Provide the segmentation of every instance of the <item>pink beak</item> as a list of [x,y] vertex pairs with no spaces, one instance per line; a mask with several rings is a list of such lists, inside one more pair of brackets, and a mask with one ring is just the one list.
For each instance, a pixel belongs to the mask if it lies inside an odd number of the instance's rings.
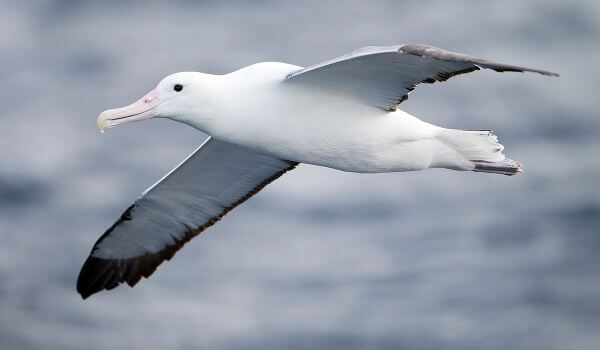
[[104,129],[113,127],[113,126],[130,122],[153,118],[157,116],[156,108],[157,108],[160,102],[157,91],[155,88],[139,100],[130,105],[120,108],[106,110],[100,114],[97,120],[97,125],[100,131],[104,133]]

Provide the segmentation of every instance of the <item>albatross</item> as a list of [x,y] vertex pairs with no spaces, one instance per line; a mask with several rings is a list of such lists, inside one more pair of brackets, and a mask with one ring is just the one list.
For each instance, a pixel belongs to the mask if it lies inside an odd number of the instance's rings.
[[258,63],[224,75],[215,75],[196,72],[182,72],[169,75],[141,99],[126,107],[107,110],[98,115],[97,126],[101,131],[121,124],[153,118],[166,118],[189,125],[209,135],[208,139],[180,164],[142,194],[97,241],[82,268],[77,283],[77,290],[84,299],[99,291],[112,289],[123,283],[133,287],[143,277],[148,278],[164,260],[169,260],[185,244],[270,183],[302,162],[350,172],[371,173],[413,171],[434,168],[512,175],[522,172],[521,164],[506,157],[496,136],[489,130],[470,131],[444,128],[426,122],[397,108],[419,84],[441,82],[457,75],[485,69],[501,72],[533,72],[548,76],[559,76],[549,71],[498,63],[422,44],[380,47],[373,46],[361,48],[346,55],[307,67],[275,62]]

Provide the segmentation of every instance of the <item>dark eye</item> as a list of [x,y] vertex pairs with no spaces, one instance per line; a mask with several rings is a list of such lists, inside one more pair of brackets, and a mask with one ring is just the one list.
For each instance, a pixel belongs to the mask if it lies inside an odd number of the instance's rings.
[[178,84],[174,85],[173,89],[177,92],[178,92],[182,91],[183,87],[181,84]]

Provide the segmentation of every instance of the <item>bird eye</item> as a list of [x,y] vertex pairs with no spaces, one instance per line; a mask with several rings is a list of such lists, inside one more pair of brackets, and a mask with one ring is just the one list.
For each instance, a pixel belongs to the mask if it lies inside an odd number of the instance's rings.
[[173,89],[177,92],[178,92],[182,91],[183,87],[181,84],[178,84],[174,85]]

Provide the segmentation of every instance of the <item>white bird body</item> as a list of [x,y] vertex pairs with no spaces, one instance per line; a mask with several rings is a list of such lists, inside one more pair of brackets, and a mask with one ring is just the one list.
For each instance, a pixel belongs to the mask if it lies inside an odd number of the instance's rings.
[[363,173],[408,171],[440,166],[451,166],[468,170],[473,168],[462,156],[453,151],[436,138],[444,129],[422,121],[411,115],[400,110],[391,112],[363,104],[348,96],[326,90],[305,88],[301,86],[281,86],[286,75],[302,67],[270,62],[256,64],[225,75],[218,76],[199,73],[177,73],[196,75],[187,79],[205,80],[203,92],[210,88],[211,98],[201,104],[201,111],[193,111],[184,122],[218,139],[233,143],[280,158],[347,171]]
[[425,45],[419,44],[383,47],[367,47],[338,58],[305,68],[283,63],[259,63],[222,76],[193,72],[176,73],[165,78],[148,94],[129,106],[105,111],[96,119],[100,130],[124,123],[158,117],[169,118],[189,125],[211,136],[201,146],[177,167],[141,195],[98,240],[82,268],[76,287],[83,298],[104,289],[111,289],[125,282],[133,287],[142,277],[149,277],[162,262],[171,258],[179,248],[278,177],[302,163],[306,163],[359,173],[393,172],[439,168],[514,175],[522,171],[520,164],[505,157],[495,135],[488,131],[467,131],[437,127],[396,108],[418,84],[444,81],[450,77],[484,68],[500,71],[534,72],[555,77],[557,73],[497,63]]

